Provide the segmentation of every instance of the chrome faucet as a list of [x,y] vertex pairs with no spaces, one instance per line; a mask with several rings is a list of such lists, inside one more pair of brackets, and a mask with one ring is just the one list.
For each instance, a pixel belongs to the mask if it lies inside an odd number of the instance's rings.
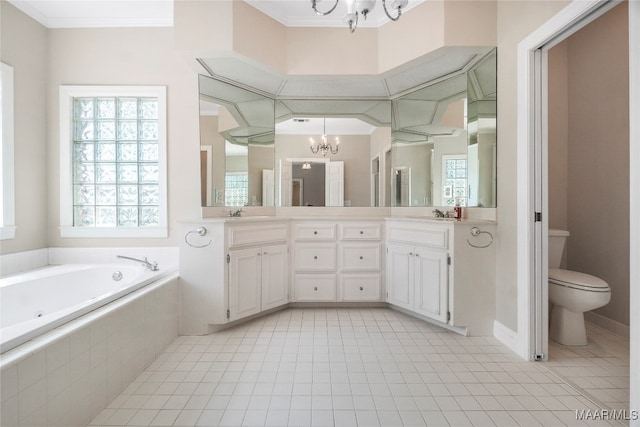
[[120,259],[124,259],[134,261],[140,263],[145,266],[145,268],[149,269],[151,271],[157,271],[159,270],[158,263],[156,262],[150,263],[147,258],[146,256],[143,260],[131,257],[120,255],[115,256]]
[[436,218],[445,218],[445,212],[442,211],[438,209],[435,209],[431,212],[433,212]]
[[242,212],[245,212],[241,209],[238,209],[234,211],[232,210],[229,211],[229,216],[232,217],[241,217]]

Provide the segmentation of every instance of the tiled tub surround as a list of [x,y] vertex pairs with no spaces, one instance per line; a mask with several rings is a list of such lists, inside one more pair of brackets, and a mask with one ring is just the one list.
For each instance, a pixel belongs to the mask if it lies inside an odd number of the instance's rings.
[[178,274],[174,273],[149,285],[85,315],[0,356],[1,382],[1,426],[85,426],[133,381],[178,335],[178,303],[179,299]]
[[162,270],[153,271],[137,264],[128,264],[69,264],[50,266],[3,278],[0,278],[0,352],[4,353],[46,333],[66,323],[135,291],[173,272]]

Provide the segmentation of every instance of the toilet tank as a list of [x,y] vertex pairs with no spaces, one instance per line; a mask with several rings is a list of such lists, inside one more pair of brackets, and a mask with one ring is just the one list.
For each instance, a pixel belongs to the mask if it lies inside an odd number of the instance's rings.
[[568,231],[564,230],[553,229],[549,229],[548,232],[548,258],[549,268],[560,268],[567,237],[570,235]]

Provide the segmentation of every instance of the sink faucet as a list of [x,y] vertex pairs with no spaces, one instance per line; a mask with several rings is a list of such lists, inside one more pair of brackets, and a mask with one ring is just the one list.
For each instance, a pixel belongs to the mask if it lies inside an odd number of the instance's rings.
[[241,209],[238,209],[234,211],[232,210],[229,211],[229,216],[232,217],[241,217],[242,212],[245,212]]
[[445,213],[442,211],[438,209],[435,209],[431,212],[433,212],[436,218],[445,218]]
[[115,256],[120,259],[124,259],[134,261],[140,263],[145,266],[145,268],[149,269],[151,271],[157,271],[159,270],[158,263],[156,262],[150,263],[147,258],[146,256],[143,260],[131,257],[120,255]]

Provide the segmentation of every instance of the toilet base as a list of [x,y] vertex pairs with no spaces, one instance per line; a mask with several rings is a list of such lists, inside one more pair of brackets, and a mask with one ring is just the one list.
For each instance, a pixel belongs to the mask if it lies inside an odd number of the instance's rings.
[[587,339],[584,318],[584,313],[580,312],[573,312],[554,304],[551,314],[549,336],[552,340],[564,345],[571,346],[583,346],[587,345]]

